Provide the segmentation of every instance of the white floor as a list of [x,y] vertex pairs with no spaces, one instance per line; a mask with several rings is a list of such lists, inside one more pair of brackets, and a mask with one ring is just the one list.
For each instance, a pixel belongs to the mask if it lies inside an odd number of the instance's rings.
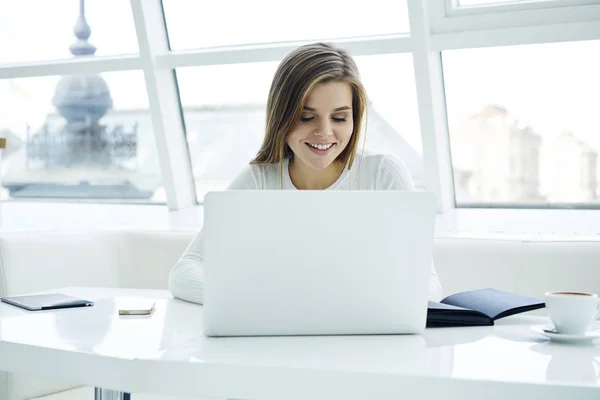
[[[179,211],[169,211],[165,205],[145,205],[16,201],[0,202],[0,230],[45,230],[120,229],[177,230],[198,230],[202,227],[203,213],[201,206]],[[436,226],[436,237],[488,237],[507,238],[512,237],[556,240],[600,240],[600,210],[524,210],[480,209],[458,209],[438,215]]]

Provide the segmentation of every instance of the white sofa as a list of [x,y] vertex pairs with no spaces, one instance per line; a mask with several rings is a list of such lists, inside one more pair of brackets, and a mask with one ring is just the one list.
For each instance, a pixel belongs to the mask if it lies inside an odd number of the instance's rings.
[[[60,231],[0,232],[0,297],[67,286],[98,286],[161,289],[167,289],[169,271],[193,237],[196,232],[123,231]],[[437,238],[435,244],[434,261],[446,295],[475,288],[492,287],[541,298],[544,292],[550,290],[576,290],[600,292],[600,241],[538,241],[510,239]],[[47,400],[93,400],[93,388],[79,386],[76,382],[58,382],[41,378],[1,372],[0,377],[0,400],[24,400],[33,398]],[[168,398],[144,394],[134,396],[135,400],[164,399]]]

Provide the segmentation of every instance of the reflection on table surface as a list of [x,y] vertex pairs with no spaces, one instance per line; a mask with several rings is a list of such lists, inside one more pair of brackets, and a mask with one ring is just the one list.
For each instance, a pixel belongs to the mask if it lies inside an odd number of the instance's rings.
[[[531,325],[548,323],[546,318],[524,315],[505,318],[492,327],[446,328],[428,329],[421,335],[321,336],[208,338],[203,335],[203,310],[201,306],[170,298],[167,291],[137,291],[72,288],[63,293],[95,300],[94,307],[40,312],[29,312],[4,304],[0,305],[0,340],[123,359],[156,360],[256,367],[271,367],[430,376],[527,382],[564,382],[600,385],[600,341],[582,345],[556,344],[530,331]],[[133,294],[156,299],[156,310],[152,316],[131,317],[118,315],[116,303],[119,297]]]

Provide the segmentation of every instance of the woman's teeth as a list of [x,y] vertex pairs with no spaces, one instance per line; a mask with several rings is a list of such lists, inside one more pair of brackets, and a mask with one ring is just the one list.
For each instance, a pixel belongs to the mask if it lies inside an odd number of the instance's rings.
[[330,148],[333,144],[331,143],[329,144],[308,144],[312,147],[316,149],[322,150],[326,150]]

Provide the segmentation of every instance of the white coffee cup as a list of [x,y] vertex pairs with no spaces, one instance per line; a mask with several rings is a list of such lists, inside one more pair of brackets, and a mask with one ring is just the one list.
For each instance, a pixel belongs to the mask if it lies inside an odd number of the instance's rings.
[[557,332],[567,334],[583,334],[589,329],[591,325],[600,315],[600,307],[597,295],[593,293],[566,291],[556,291],[545,293],[545,304],[550,318]]

